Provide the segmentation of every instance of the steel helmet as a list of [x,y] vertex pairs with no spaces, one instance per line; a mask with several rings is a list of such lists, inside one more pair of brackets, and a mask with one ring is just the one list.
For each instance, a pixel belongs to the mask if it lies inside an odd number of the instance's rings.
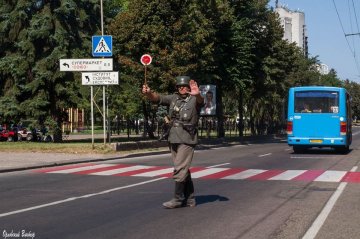
[[176,86],[189,86],[190,77],[188,76],[180,76],[176,77]]

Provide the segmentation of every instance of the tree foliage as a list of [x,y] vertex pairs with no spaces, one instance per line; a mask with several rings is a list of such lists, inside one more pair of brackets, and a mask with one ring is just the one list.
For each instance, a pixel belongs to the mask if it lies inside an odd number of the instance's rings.
[[82,101],[82,96],[79,92],[79,76],[75,79],[72,73],[59,72],[59,59],[66,58],[84,58],[89,56],[91,43],[91,36],[98,31],[98,22],[94,19],[99,19],[99,6],[95,0],[74,1],[70,0],[64,1],[47,1],[43,0],[31,1],[21,0],[17,1],[6,1],[0,11],[0,29],[5,36],[1,44],[1,58],[0,71],[2,96],[0,100],[0,111],[5,120],[15,122],[28,117],[34,118],[41,124],[50,123],[56,131],[56,141],[61,139],[61,125],[64,120],[64,108],[76,106]]

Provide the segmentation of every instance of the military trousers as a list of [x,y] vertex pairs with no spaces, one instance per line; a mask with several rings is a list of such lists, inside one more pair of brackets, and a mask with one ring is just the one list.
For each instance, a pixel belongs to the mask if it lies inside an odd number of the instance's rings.
[[190,168],[194,153],[195,145],[179,144],[170,144],[170,149],[174,166],[173,180],[174,178],[175,182],[185,182],[187,178],[190,174]]

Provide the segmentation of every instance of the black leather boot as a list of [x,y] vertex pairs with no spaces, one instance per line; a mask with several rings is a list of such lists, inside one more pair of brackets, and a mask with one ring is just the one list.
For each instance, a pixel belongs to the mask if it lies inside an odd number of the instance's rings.
[[184,194],[185,182],[175,182],[175,191],[174,198],[167,202],[163,203],[163,206],[168,209],[178,208],[183,206],[184,202]]
[[196,202],[194,194],[194,189],[193,182],[190,175],[189,176],[186,181],[185,184],[184,194],[185,198],[186,206],[190,207],[194,207],[196,206]]

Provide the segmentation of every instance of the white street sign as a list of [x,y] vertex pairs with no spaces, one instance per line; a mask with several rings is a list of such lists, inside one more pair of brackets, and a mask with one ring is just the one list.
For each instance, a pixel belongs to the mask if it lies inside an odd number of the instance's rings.
[[60,59],[60,71],[112,71],[113,69],[113,59],[111,58],[99,59],[96,58],[92,59]]
[[83,72],[82,75],[82,85],[118,85],[119,83],[119,76],[118,72]]

